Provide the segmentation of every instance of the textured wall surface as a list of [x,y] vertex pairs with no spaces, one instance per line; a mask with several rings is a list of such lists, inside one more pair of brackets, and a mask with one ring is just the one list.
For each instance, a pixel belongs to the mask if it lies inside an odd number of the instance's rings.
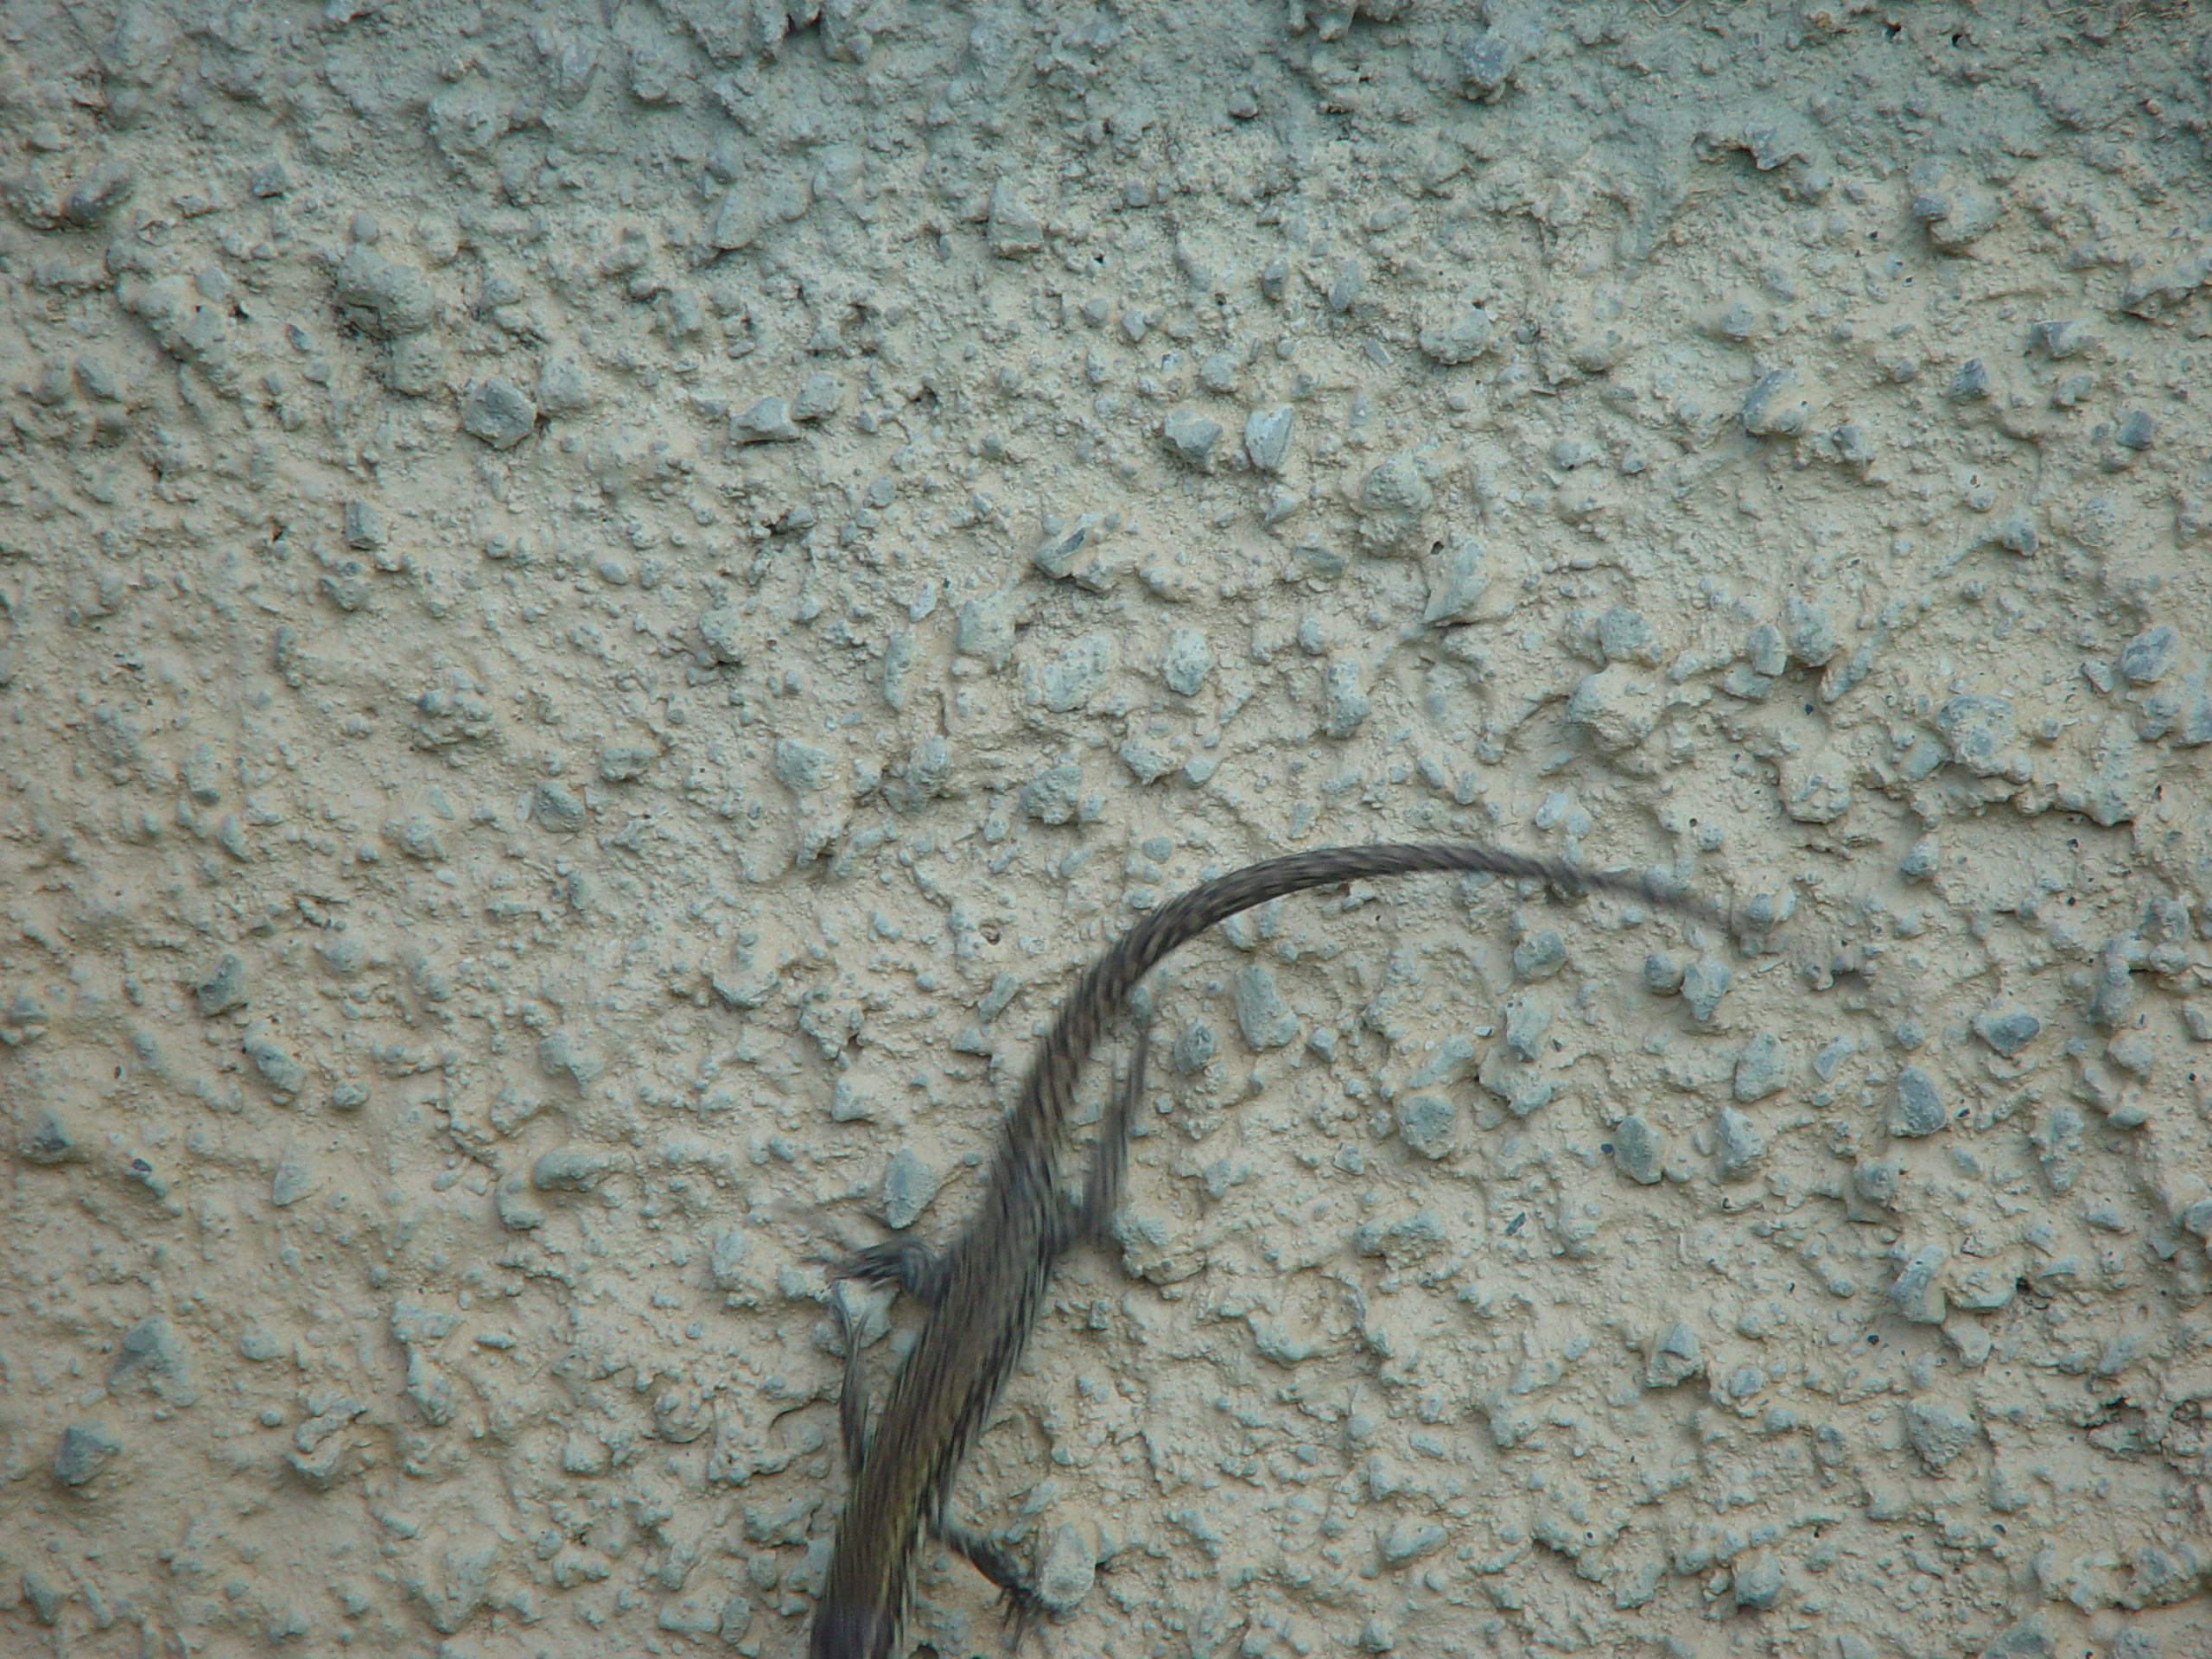
[[[844,1485],[821,1255],[903,1222],[938,1238],[961,1224],[1033,1036],[1076,972],[1135,915],[1213,870],[1330,842],[1459,836],[1663,876],[1735,905],[1746,944],[1622,904],[1429,877],[1289,899],[1191,948],[1155,981],[1160,1041],[1116,1255],[1073,1257],[955,1507],[1039,1572],[1055,1609],[1032,1653],[2201,1656],[2212,1643],[2212,19],[2189,4],[1077,0],[79,5],[10,0],[0,16],[0,1648],[25,1655],[797,1653]],[[988,1586],[932,1548],[910,1633],[942,1656],[999,1651]],[[913,1326],[868,1314],[878,1386]]]

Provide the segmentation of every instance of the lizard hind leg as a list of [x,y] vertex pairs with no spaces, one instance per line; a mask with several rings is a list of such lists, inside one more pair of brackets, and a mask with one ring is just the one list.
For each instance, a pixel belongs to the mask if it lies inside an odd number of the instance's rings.
[[1008,1624],[1007,1651],[1014,1650],[1044,1611],[1033,1582],[995,1541],[949,1522],[934,1522],[930,1529],[938,1541],[964,1558],[1001,1591],[1002,1612]]
[[841,1440],[849,1475],[856,1475],[866,1458],[871,1439],[867,1427],[868,1389],[862,1357],[863,1345],[859,1323],[854,1318],[843,1294],[833,1287],[828,1300],[845,1351],[845,1366],[838,1407]]
[[850,1280],[875,1284],[894,1284],[925,1307],[934,1308],[942,1299],[945,1287],[944,1261],[916,1239],[899,1236],[861,1249],[830,1263],[834,1281]]
[[1126,1076],[1102,1118],[1083,1196],[1065,1216],[1063,1229],[1064,1245],[1086,1242],[1110,1249],[1113,1217],[1120,1205],[1131,1128],[1144,1096],[1147,1075],[1150,1025],[1148,1020],[1138,1027]]

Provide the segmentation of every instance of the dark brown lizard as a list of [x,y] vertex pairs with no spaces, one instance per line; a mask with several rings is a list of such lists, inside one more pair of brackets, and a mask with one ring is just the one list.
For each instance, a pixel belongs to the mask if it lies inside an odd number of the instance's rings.
[[1025,1613],[1034,1601],[1021,1573],[995,1543],[952,1527],[946,1512],[955,1475],[1026,1345],[1057,1262],[1080,1242],[1103,1237],[1118,1199],[1130,1117],[1142,1092],[1147,1038],[1141,1029],[1128,1077],[1103,1120],[1082,1197],[1065,1192],[1060,1173],[1078,1075],[1103,1031],[1148,972],[1179,947],[1229,917],[1287,893],[1357,879],[1430,871],[1477,872],[1545,881],[1572,891],[1611,890],[1719,921],[1719,912],[1643,881],[1468,844],[1329,848],[1267,861],[1205,883],[1151,913],[1098,958],[1065,998],[1005,1118],[978,1211],[940,1255],[902,1237],[863,1250],[841,1267],[839,1277],[899,1284],[930,1311],[869,1433],[857,1333],[849,1330],[841,1427],[851,1476],[810,1637],[810,1659],[888,1659],[907,1607],[915,1558],[925,1533],[963,1553]]

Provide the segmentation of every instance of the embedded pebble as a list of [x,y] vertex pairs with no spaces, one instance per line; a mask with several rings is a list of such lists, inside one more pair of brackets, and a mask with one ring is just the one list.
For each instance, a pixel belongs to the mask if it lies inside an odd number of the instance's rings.
[[1977,1015],[1973,1022],[1974,1030],[1998,1055],[2010,1060],[2033,1040],[2041,1030],[2041,1022],[2035,1015],[2018,1007]]
[[1746,393],[1739,414],[1745,430],[1752,435],[1796,438],[1808,431],[1821,401],[1821,393],[1806,378],[1789,369],[1775,369],[1762,376]]
[[1721,1181],[1745,1180],[1754,1172],[1766,1148],[1766,1141],[1749,1117],[1730,1108],[1723,1108],[1715,1119],[1716,1171]]
[[1456,531],[1433,559],[1428,571],[1427,600],[1422,620],[1426,625],[1435,626],[1470,622],[1477,620],[1476,611],[1489,589],[1490,581],[1482,544]]
[[1496,327],[1490,315],[1479,307],[1469,306],[1458,310],[1446,321],[1421,329],[1417,342],[1421,352],[1435,361],[1445,365],[1460,365],[1474,361],[1490,347]]
[[96,1478],[122,1450],[121,1446],[102,1422],[86,1421],[67,1425],[50,1465],[54,1477],[62,1484],[72,1487],[83,1486]]
[[1071,1611],[1086,1598],[1096,1579],[1096,1553],[1075,1525],[1064,1523],[1054,1530],[1038,1565],[1034,1592],[1045,1606],[1061,1616]]
[[1299,1019],[1283,1000],[1273,977],[1265,967],[1254,962],[1238,971],[1232,983],[1232,1002],[1239,1029],[1248,1047],[1258,1052],[1284,1046],[1294,1039],[1299,1031]]
[[1654,1389],[1674,1387],[1702,1371],[1703,1364],[1700,1344],[1695,1334],[1686,1324],[1676,1322],[1660,1333],[1651,1347],[1645,1369],[1644,1387]]
[[1411,1149],[1431,1160],[1441,1159],[1453,1147],[1458,1124],[1458,1107],[1448,1096],[1429,1093],[1401,1096],[1395,1108],[1400,1136]]
[[1776,1033],[1764,1032],[1756,1034],[1738,1054],[1732,1085],[1736,1101],[1747,1103],[1764,1099],[1781,1090],[1787,1084],[1792,1058],[1787,1047]]
[[461,418],[461,429],[496,449],[510,449],[532,433],[538,417],[537,407],[525,393],[501,377],[490,376],[471,385],[463,398]]
[[739,445],[795,442],[803,435],[791,418],[785,398],[764,396],[730,416],[729,435],[732,442]]
[[531,1185],[539,1192],[594,1191],[615,1168],[614,1159],[602,1152],[586,1147],[568,1147],[552,1149],[538,1156],[531,1168]]
[[2174,629],[2162,625],[2146,630],[2128,640],[2121,650],[2118,664],[2121,676],[2132,685],[2155,684],[2174,669],[2179,651]]
[[1413,538],[1434,499],[1434,493],[1414,453],[1402,450],[1370,468],[1362,480],[1358,493],[1362,538],[1372,552],[1388,553],[1399,550]]
[[1937,1276],[1948,1255],[1942,1247],[1932,1243],[1922,1246],[1905,1259],[1887,1293],[1892,1303],[1907,1322],[1932,1325],[1942,1323],[1947,1310],[1947,1298]]
[[789,421],[798,423],[818,422],[836,414],[842,405],[845,395],[845,385],[836,376],[822,371],[809,375],[791,403],[788,412]]
[[550,780],[540,783],[531,793],[529,815],[543,828],[554,833],[571,834],[582,829],[588,817],[584,803],[563,785]]
[[272,1175],[270,1196],[271,1204],[277,1207],[286,1207],[311,1194],[320,1185],[320,1179],[311,1165],[296,1153],[287,1153],[278,1163]]
[[236,953],[226,952],[219,960],[213,975],[194,988],[194,999],[196,1010],[203,1020],[213,1019],[223,1014],[247,1005],[243,961]]
[[1342,739],[1351,737],[1367,720],[1372,709],[1372,700],[1361,687],[1358,665],[1348,661],[1331,664],[1324,673],[1322,693],[1323,730],[1331,738]]
[[1201,471],[1211,471],[1214,451],[1224,430],[1219,423],[1192,410],[1179,410],[1169,414],[1162,422],[1161,435],[1170,450],[1185,465]]
[[1179,696],[1194,697],[1204,686],[1213,668],[1213,659],[1204,634],[1194,628],[1172,629],[1164,645],[1160,662],[1160,671],[1163,682]]
[[1937,1402],[1915,1400],[1904,1407],[1908,1439],[1922,1462],[1932,1472],[1940,1472],[1968,1449],[1980,1439],[1979,1426],[1971,1415],[1959,1414]]
[[821,790],[828,783],[836,759],[829,751],[791,739],[779,739],[773,747],[771,770],[777,779],[796,793],[807,793]]
[[1641,1185],[1655,1185],[1662,1179],[1665,1157],[1664,1140],[1639,1116],[1631,1114],[1615,1125],[1612,1131],[1615,1162],[1623,1173]]
[[2001,768],[1999,748],[2012,739],[2012,709],[2009,700],[2000,696],[1969,694],[1951,697],[1936,711],[1936,726],[1948,744],[1952,762],[1979,776],[1991,776]]
[[49,1107],[40,1107],[17,1144],[18,1155],[27,1163],[48,1168],[82,1159],[86,1154],[67,1122]]
[[1083,779],[1080,770],[1071,763],[1062,763],[1044,770],[1020,790],[1019,798],[1023,812],[1039,823],[1049,825],[1066,824],[1075,820]]
[[901,1147],[889,1160],[881,1180],[880,1199],[885,1223],[896,1230],[911,1226],[934,1198],[941,1185],[940,1177],[910,1148]]
[[1945,1128],[1948,1119],[1942,1098],[1935,1080],[1921,1067],[1910,1065],[1900,1071],[1895,1088],[1890,1125],[1892,1133],[1904,1137],[1925,1137]]
[[1243,430],[1243,444],[1248,460],[1255,469],[1264,474],[1280,474],[1287,458],[1294,416],[1293,407],[1286,404],[1266,410],[1255,410],[1247,416]]
[[1512,962],[1516,976],[1524,982],[1535,982],[1550,978],[1565,967],[1568,955],[1562,938],[1555,930],[1543,930],[1526,937],[1514,950]]

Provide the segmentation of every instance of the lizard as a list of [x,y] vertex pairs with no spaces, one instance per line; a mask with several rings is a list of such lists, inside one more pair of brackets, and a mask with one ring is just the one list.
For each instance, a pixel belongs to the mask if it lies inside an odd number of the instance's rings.
[[909,1604],[914,1564],[925,1534],[954,1548],[1003,1591],[1012,1610],[1025,1617],[1035,1608],[1033,1592],[1001,1548],[953,1525],[946,1514],[956,1474],[1025,1348],[1058,1262],[1082,1242],[1104,1242],[1119,1196],[1130,1120],[1143,1089],[1149,1033],[1140,1026],[1127,1077],[1103,1117],[1082,1196],[1065,1192],[1059,1169],[1079,1073],[1104,1030],[1151,969],[1186,942],[1239,912],[1296,892],[1357,879],[1433,871],[1480,873],[1546,882],[1570,891],[1608,890],[1719,921],[1720,912],[1635,877],[1604,874],[1475,844],[1435,843],[1324,848],[1262,861],[1204,883],[1148,914],[1096,959],[1063,1000],[1003,1120],[979,1205],[965,1227],[940,1255],[903,1236],[861,1250],[837,1267],[836,1278],[899,1285],[926,1309],[925,1319],[869,1432],[858,1338],[833,1293],[848,1357],[839,1425],[850,1476],[810,1632],[809,1659],[889,1659]]

